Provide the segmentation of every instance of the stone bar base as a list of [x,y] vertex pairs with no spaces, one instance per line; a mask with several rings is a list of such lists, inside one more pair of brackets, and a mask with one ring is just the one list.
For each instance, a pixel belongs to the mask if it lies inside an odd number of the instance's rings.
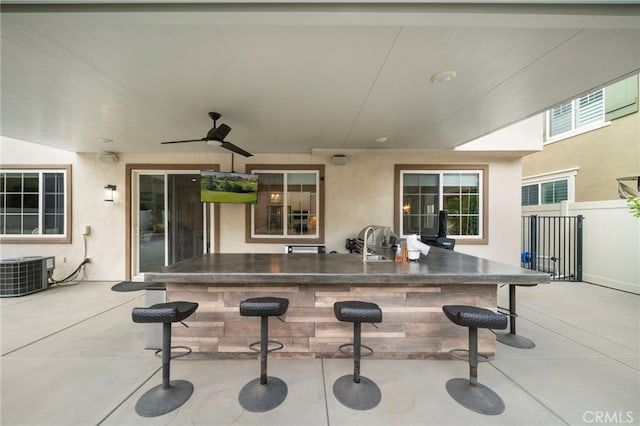
[[[383,323],[374,325],[362,324],[362,342],[374,349],[373,359],[414,359],[434,358],[449,359],[448,350],[468,347],[468,329],[451,323],[441,311],[444,304],[467,304],[495,310],[497,284],[437,284],[422,285],[406,284],[382,285],[378,284],[344,285],[339,284],[267,285],[235,285],[195,283],[175,283],[167,282],[167,301],[194,301],[200,304],[198,310],[186,321],[189,328],[174,323],[173,332],[173,344],[191,346],[195,357],[224,358],[256,357],[247,347],[260,339],[260,318],[240,317],[239,303],[248,297],[273,296],[288,298],[290,303],[284,322],[272,317],[269,322],[269,338],[284,342],[283,350],[269,354],[273,358],[345,357],[338,352],[338,345],[352,341],[353,324],[340,322],[334,317],[333,306],[335,301],[358,300],[377,303],[383,311]],[[488,330],[479,329],[479,352],[492,357],[495,353],[495,335]]]

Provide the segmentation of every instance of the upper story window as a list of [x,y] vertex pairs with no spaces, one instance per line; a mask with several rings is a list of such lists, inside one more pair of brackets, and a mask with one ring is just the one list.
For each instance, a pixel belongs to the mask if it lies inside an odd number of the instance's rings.
[[247,242],[280,243],[292,242],[313,243],[324,243],[323,223],[324,219],[324,196],[323,192],[324,172],[324,165],[303,165],[299,166],[291,165],[247,165],[247,172],[259,175],[257,204],[249,206]]
[[596,91],[558,106],[548,111],[547,112],[547,130],[546,128],[547,139],[553,138],[564,134],[568,134],[582,128],[599,124],[605,122],[605,92],[603,88]]
[[465,243],[484,243],[488,241],[487,222],[487,192],[488,166],[430,166],[396,165],[395,226],[401,236],[412,234],[425,235],[436,235],[438,231],[438,214],[440,210],[448,210],[447,235]]
[[604,94],[604,88],[594,92],[553,108],[547,111],[547,138],[551,138],[580,129],[580,128],[604,122],[604,113],[605,109]]
[[607,125],[612,121],[638,111],[638,75],[633,75],[606,87],[595,91],[584,96],[565,103],[546,112],[546,143],[553,142],[582,133]]
[[71,243],[70,225],[71,221],[70,194],[71,166],[32,168],[28,166],[23,166],[0,169],[0,240],[4,243]]

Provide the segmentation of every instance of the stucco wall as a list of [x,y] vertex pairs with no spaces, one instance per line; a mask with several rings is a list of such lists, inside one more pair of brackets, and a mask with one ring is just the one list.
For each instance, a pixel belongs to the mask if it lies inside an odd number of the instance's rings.
[[[489,245],[457,245],[455,250],[515,265],[519,264],[520,188],[521,167],[519,157],[494,156],[489,153],[442,151],[426,151],[406,153],[360,151],[347,153],[347,163],[344,167],[331,165],[331,154],[287,155],[260,155],[250,158],[250,163],[303,164],[325,164],[326,218],[325,244],[328,250],[346,252],[344,246],[345,238],[355,236],[360,229],[368,224],[393,225],[394,164],[435,164],[480,163],[489,164]],[[117,164],[103,164],[98,161],[95,153],[75,154],[29,143],[3,138],[1,142],[2,164],[72,164],[73,219],[71,244],[2,244],[1,258],[30,255],[56,256],[55,279],[61,279],[74,269],[84,257],[84,242],[82,231],[85,225],[91,225],[91,235],[86,237],[87,256],[92,257],[92,263],[86,267],[88,280],[122,280],[126,276],[125,241],[125,168],[127,163],[169,163],[220,164],[221,170],[230,170],[230,156],[226,154],[189,154],[179,155],[136,153],[124,153]],[[244,229],[245,211],[243,205],[221,205],[219,218],[221,222],[220,252],[282,252],[282,244],[246,244]],[[102,187],[108,183],[117,185],[116,200],[112,203],[104,202]],[[245,159],[235,159],[235,171],[244,171]]]
[[613,121],[608,125],[586,133],[545,145],[543,151],[528,155],[522,161],[523,177],[532,176],[579,167],[575,181],[575,202],[609,200],[617,199],[617,178],[640,172],[640,113],[634,113]]

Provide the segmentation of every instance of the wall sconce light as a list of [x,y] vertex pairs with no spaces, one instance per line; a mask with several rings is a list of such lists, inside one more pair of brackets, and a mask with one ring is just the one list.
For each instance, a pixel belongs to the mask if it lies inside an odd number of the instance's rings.
[[281,200],[281,194],[279,193],[271,193],[270,196],[270,202],[273,203],[279,203]]
[[104,186],[104,201],[113,202],[114,200],[114,193],[116,190],[116,185],[114,185],[108,184]]

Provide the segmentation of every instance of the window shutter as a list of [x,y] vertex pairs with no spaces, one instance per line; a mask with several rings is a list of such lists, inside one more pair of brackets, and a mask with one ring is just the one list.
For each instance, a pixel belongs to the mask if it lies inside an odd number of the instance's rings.
[[591,123],[603,121],[604,105],[604,89],[599,90],[589,94],[578,99],[576,110],[576,123],[575,127],[578,128]]
[[616,83],[606,88],[605,111],[605,121],[613,120],[638,111],[638,77],[637,75]]
[[572,130],[572,103],[570,102],[559,106],[551,110],[549,114],[549,118],[550,122],[549,127],[549,138],[554,136]]
[[522,186],[522,200],[521,205],[523,206],[538,205],[538,184],[528,185]]
[[568,200],[568,187],[567,180],[563,180],[554,182],[554,202],[557,203]]
[[543,183],[541,184],[542,200],[542,204],[549,204],[558,203],[564,201],[568,199],[568,184],[567,180],[561,180],[557,181]]

